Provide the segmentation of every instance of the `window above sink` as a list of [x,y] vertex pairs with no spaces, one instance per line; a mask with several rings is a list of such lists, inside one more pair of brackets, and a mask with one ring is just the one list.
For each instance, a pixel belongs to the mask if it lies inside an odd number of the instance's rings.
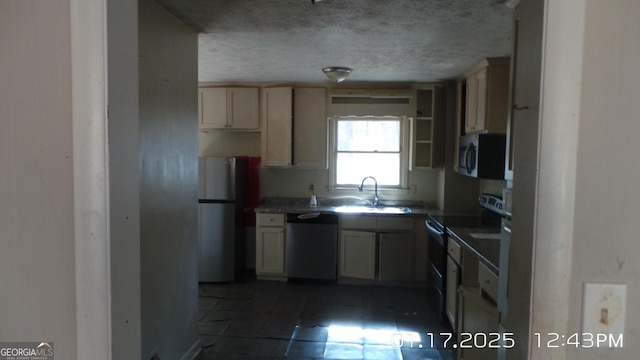
[[365,177],[372,176],[376,178],[381,189],[398,189],[407,188],[408,168],[409,128],[410,122],[409,118],[401,116],[337,116],[331,119],[330,174],[331,186],[335,188],[357,187]]

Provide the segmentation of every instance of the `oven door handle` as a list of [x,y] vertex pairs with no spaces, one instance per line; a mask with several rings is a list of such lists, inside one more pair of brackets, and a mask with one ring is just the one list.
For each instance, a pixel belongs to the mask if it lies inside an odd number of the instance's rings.
[[425,223],[428,230],[434,233],[440,235],[438,236],[442,236],[444,235],[444,231],[442,231],[435,227],[435,226],[431,220],[426,220]]

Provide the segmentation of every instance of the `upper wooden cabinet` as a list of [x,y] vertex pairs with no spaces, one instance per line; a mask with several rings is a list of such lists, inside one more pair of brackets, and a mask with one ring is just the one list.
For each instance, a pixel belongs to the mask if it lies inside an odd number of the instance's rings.
[[327,130],[326,107],[326,88],[303,88],[277,87],[277,88],[264,88],[264,120],[262,135],[262,162],[264,166],[312,168],[327,168]]
[[487,58],[478,63],[473,69],[466,74],[466,97],[464,125],[465,133],[488,132],[504,133],[506,130],[506,124],[508,108],[509,68],[509,58]]
[[323,169],[327,167],[327,129],[326,106],[326,92],[325,88],[294,88],[294,107],[293,162],[294,166],[308,168]]
[[293,126],[292,121],[292,87],[264,88],[263,105],[264,120],[261,137],[262,153],[262,166],[290,166],[292,159],[292,147],[291,143]]
[[442,87],[436,84],[423,84],[416,87],[416,116],[413,124],[412,152],[411,156],[412,168],[416,169],[425,168],[436,168],[442,166],[443,150],[443,112],[444,108],[443,104],[443,91]]
[[259,128],[259,92],[258,88],[199,88],[199,129],[204,131],[216,129],[235,130],[252,130],[257,131]]

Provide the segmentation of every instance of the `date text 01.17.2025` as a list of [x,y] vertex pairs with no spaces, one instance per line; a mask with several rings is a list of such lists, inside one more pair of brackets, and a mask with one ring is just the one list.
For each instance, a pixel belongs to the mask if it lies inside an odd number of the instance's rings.
[[392,346],[397,347],[426,348],[433,348],[441,345],[443,349],[470,348],[480,349],[483,348],[513,348],[515,345],[514,334],[509,332],[500,333],[496,332],[484,333],[471,333],[463,332],[458,335],[458,342],[455,342],[454,334],[449,332],[433,333],[425,333],[427,339],[423,339],[417,336],[406,336],[412,333],[396,333],[392,340]]

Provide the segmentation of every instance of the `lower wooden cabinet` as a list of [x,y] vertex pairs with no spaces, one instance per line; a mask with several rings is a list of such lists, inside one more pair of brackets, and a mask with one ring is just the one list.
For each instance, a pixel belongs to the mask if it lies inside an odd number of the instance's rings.
[[456,328],[458,320],[458,287],[460,283],[460,268],[451,256],[447,256],[447,265],[446,286],[445,311],[447,318],[454,329]]
[[257,238],[256,249],[256,274],[285,275],[285,261],[284,257],[285,251],[285,232],[284,228],[258,228],[256,231]]
[[[341,228],[339,238],[338,276],[347,278],[378,281],[382,283],[390,283],[408,281],[413,281],[415,277],[414,271],[415,249],[414,222],[413,217],[399,217],[356,215],[341,217]],[[273,213],[257,213],[256,218],[256,273],[259,278],[266,279],[286,280],[286,229],[285,214]]]
[[476,288],[468,288],[464,286],[460,288],[458,300],[458,313],[459,319],[457,333],[457,343],[460,344],[464,339],[470,348],[462,347],[458,347],[457,360],[493,360],[497,359],[497,349],[488,347],[486,342],[496,337],[493,334],[499,333],[499,314],[496,306],[483,298],[480,293],[480,289]]
[[341,217],[341,226],[339,247],[339,276],[344,277],[369,280],[376,280],[383,283],[406,281],[412,281],[415,276],[413,267],[415,242],[413,217],[380,216],[368,215],[346,215]]
[[259,213],[256,217],[257,226],[256,229],[256,275],[275,275],[282,276],[286,275],[285,260],[285,225],[284,214],[279,214]]
[[413,233],[408,232],[406,233],[380,233],[379,238],[380,246],[379,259],[379,278],[380,282],[389,281],[411,280],[413,276],[412,265],[412,254]]
[[360,231],[342,230],[340,236],[340,276],[372,280],[375,279],[375,260],[376,232]]

